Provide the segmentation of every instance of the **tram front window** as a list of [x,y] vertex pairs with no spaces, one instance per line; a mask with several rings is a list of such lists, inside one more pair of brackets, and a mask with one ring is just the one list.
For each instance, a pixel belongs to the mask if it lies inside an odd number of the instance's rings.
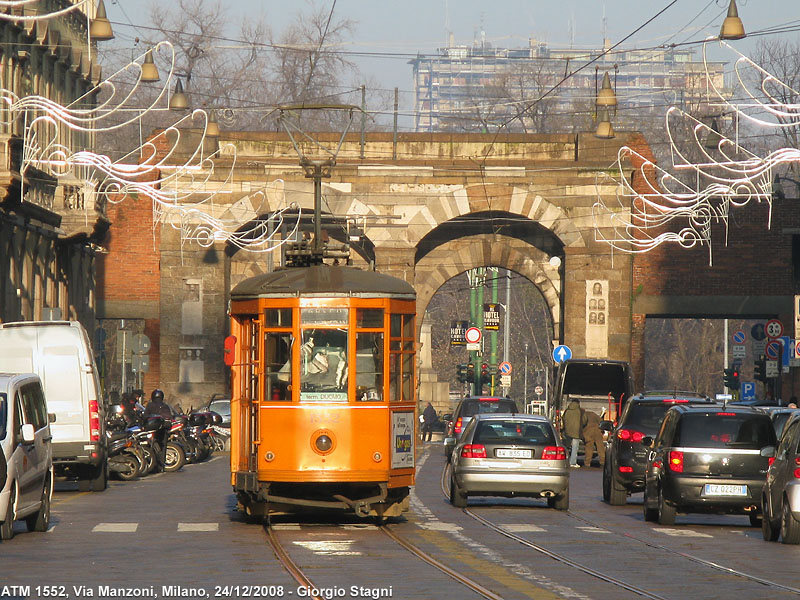
[[302,345],[300,349],[301,379],[300,400],[308,402],[346,402],[348,373],[347,354],[347,329],[305,329],[302,334]]
[[383,355],[383,333],[375,332],[358,332],[356,336],[356,401],[379,402],[383,400]]

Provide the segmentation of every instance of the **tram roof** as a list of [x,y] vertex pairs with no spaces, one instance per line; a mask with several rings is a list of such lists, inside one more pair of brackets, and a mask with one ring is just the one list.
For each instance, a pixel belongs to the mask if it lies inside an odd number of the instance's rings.
[[236,285],[231,293],[233,298],[240,299],[263,297],[308,296],[326,297],[331,296],[341,296],[380,297],[389,296],[404,299],[415,299],[415,289],[403,280],[384,274],[347,267],[320,264],[307,267],[284,268],[273,272],[249,278]]

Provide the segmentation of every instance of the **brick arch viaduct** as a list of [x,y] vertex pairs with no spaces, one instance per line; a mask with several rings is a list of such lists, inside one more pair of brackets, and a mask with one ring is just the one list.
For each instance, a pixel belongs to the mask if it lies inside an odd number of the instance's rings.
[[[639,257],[613,252],[597,239],[591,205],[601,196],[613,205],[617,187],[605,183],[622,144],[644,144],[640,135],[619,135],[615,140],[598,140],[590,135],[533,135],[369,134],[362,146],[357,135],[345,139],[330,178],[323,181],[324,212],[354,217],[369,241],[361,255],[353,254],[354,264],[404,278],[418,290],[420,316],[437,289],[452,276],[476,266],[499,266],[522,274],[538,287],[548,304],[553,325],[552,342],[569,344],[575,356],[632,360],[639,388],[643,385],[645,324],[648,317],[762,315],[787,316],[788,286],[778,276],[791,261],[791,248],[779,247],[768,270],[741,264],[741,247],[715,251],[715,264],[727,265],[724,269],[709,269],[707,250],[685,251],[667,248]],[[227,330],[225,309],[230,288],[242,279],[280,264],[278,251],[270,259],[261,254],[227,251],[223,241],[205,249],[181,239],[181,231],[166,224],[156,230],[159,265],[135,289],[101,290],[101,318],[135,318],[138,312],[151,320],[150,331],[162,353],[151,361],[150,380],[184,395],[206,397],[225,388],[221,340]],[[223,156],[216,167],[230,192],[214,199],[215,216],[243,224],[287,203],[297,203],[305,212],[312,208],[312,182],[304,177],[294,149],[282,133],[224,133],[221,140],[236,146],[236,167]],[[122,244],[125,222],[152,227],[152,210],[142,202],[115,206],[111,232]],[[345,239],[341,221],[322,226],[332,238]],[[158,290],[157,297],[131,301],[142,287]],[[105,261],[106,281],[113,281],[114,247]],[[775,294],[763,294],[764,280],[778,281]],[[725,281],[736,268],[752,280]],[[191,356],[198,371],[189,370],[181,357]],[[553,269],[547,259],[560,256],[562,266]],[[632,170],[611,175],[632,178]],[[266,201],[256,192],[267,188]],[[185,373],[196,373],[187,382]]]

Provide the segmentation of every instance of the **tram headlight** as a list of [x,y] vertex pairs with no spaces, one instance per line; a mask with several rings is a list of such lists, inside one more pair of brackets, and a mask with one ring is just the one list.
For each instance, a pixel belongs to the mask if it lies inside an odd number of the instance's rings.
[[333,444],[332,440],[328,435],[322,434],[316,438],[315,443],[316,446],[319,451],[325,453],[329,452],[331,449]]

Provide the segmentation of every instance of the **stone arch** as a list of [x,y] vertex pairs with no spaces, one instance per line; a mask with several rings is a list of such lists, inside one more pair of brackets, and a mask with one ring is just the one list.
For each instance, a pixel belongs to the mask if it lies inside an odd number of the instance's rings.
[[499,184],[476,184],[467,186],[448,186],[454,188],[443,195],[429,197],[425,205],[420,207],[418,216],[410,220],[409,224],[414,230],[416,239],[411,240],[416,243],[443,223],[458,217],[481,212],[505,212],[533,221],[553,233],[568,248],[585,248],[587,244],[580,230],[570,216],[560,207],[550,202],[532,190],[518,186]]
[[440,246],[420,260],[415,267],[415,288],[417,292],[417,311],[419,324],[428,304],[435,293],[444,283],[453,277],[471,268],[486,266],[496,266],[509,269],[525,277],[535,285],[541,292],[549,309],[553,326],[552,339],[559,341],[562,321],[561,294],[563,276],[560,269],[550,265],[548,261],[550,257],[545,253],[519,240],[499,235],[477,235],[450,241]]

